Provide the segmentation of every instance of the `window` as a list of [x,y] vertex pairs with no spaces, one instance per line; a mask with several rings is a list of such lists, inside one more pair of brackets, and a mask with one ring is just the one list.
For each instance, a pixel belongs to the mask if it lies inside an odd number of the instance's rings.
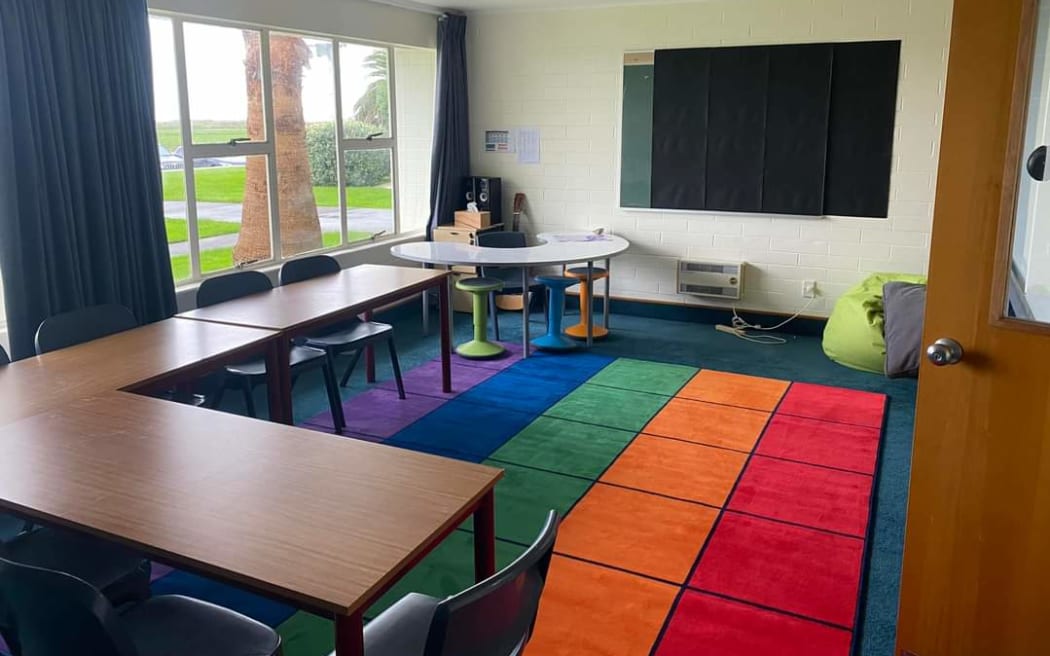
[[[192,282],[221,271],[277,261],[310,252],[328,250],[397,234],[402,229],[416,229],[425,223],[422,179],[429,178],[430,129],[421,140],[418,127],[433,120],[433,51],[360,44],[324,36],[214,22],[168,14],[151,14],[155,105],[167,233],[175,282]],[[396,110],[394,64],[404,60],[413,87],[404,89],[414,109]],[[401,144],[396,131],[403,120],[410,136]],[[405,203],[411,214],[402,225],[400,204]],[[398,177],[408,180],[404,190],[399,188]],[[429,85],[419,85],[421,76],[429,76]]]

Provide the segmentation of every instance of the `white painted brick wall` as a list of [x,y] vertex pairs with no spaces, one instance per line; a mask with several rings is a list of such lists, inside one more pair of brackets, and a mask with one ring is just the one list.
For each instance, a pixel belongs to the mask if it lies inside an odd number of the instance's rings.
[[398,201],[402,232],[424,228],[429,218],[429,192],[434,118],[436,55],[435,50],[404,48],[394,48],[395,98],[398,136]]
[[[470,91],[474,170],[479,174],[503,177],[507,204],[517,190],[528,194],[528,229],[532,232],[605,227],[631,240],[633,249],[614,262],[612,288],[616,296],[684,303],[719,304],[710,300],[678,295],[674,286],[677,257],[746,260],[750,265],[742,308],[794,313],[802,304],[802,280],[816,280],[824,295],[807,313],[826,316],[838,295],[870,273],[878,271],[925,272],[927,266],[950,25],[951,0],[711,0],[702,2],[576,10],[475,13],[469,18]],[[771,217],[767,215],[634,211],[618,209],[619,131],[623,52],[678,47],[859,40],[902,39],[902,60],[889,219]],[[542,163],[520,166],[513,155],[483,153],[483,130],[540,126]]]

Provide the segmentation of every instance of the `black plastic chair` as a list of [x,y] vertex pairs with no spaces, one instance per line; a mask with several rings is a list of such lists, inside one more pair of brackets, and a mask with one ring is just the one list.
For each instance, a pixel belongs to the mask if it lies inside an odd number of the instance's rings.
[[[333,327],[321,333],[306,338],[306,345],[324,350],[334,370],[335,364],[335,356],[352,351],[352,357],[340,381],[340,385],[345,387],[365,347],[384,340],[387,344],[400,399],[406,399],[399,361],[395,345],[393,327],[383,323],[354,319]],[[339,263],[329,255],[315,255],[285,262],[279,271],[279,281],[282,286],[322,276],[336,274],[341,270]]]
[[365,656],[461,656],[469,654],[485,654],[489,656],[516,656],[522,653],[531,636],[541,595],[546,579],[556,537],[558,519],[555,512],[551,511],[537,539],[516,561],[492,577],[456,595],[442,600],[416,593],[409,594],[381,614],[364,628]]
[[35,350],[39,355],[135,328],[139,325],[131,311],[125,306],[114,304],[101,304],[47,317],[39,326],[35,336]]
[[49,569],[28,566],[0,558],[0,599],[6,601],[8,614],[16,636],[15,655],[76,654],[80,656],[270,656],[281,653],[281,641],[277,633],[263,624],[227,609],[194,599],[178,596],[160,596],[116,610],[92,585],[72,575]]
[[[266,275],[257,271],[242,271],[205,279],[198,288],[196,298],[198,307],[205,307],[272,290],[272,284]],[[293,387],[301,372],[316,369],[322,370],[325,386],[336,432],[340,432],[346,427],[341,398],[336,383],[334,371],[324,350],[293,344],[290,353],[290,367]],[[253,417],[257,416],[252,392],[258,384],[265,384],[267,378],[266,363],[262,357],[253,360],[225,367],[226,377],[211,399],[210,407],[215,408],[220,404],[227,388],[234,387],[241,389],[248,414]]]
[[[522,269],[513,267],[502,267],[482,266],[479,273],[480,277],[497,279],[503,282],[501,291],[489,293],[489,311],[496,341],[500,339],[498,312],[495,299],[497,295],[523,295],[522,282]],[[524,232],[503,231],[479,232],[476,237],[477,245],[481,247],[498,248],[522,248],[527,246],[527,236]],[[544,301],[544,307],[547,308],[545,286],[537,281],[530,275],[528,283],[528,297],[523,299],[523,303],[531,303],[533,294],[540,294]]]

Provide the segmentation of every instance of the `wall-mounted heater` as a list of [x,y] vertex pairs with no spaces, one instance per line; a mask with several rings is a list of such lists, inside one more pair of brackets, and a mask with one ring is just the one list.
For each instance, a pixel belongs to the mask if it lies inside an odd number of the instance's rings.
[[740,300],[743,289],[743,271],[746,263],[732,263],[708,261],[678,260],[677,287],[679,293],[729,300]]

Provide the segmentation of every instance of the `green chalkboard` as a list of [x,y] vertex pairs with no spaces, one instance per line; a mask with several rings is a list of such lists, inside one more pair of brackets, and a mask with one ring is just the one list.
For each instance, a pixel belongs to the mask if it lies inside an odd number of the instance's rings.
[[647,208],[651,206],[651,190],[654,68],[652,64],[624,65],[623,101],[620,202],[622,207],[634,207]]

